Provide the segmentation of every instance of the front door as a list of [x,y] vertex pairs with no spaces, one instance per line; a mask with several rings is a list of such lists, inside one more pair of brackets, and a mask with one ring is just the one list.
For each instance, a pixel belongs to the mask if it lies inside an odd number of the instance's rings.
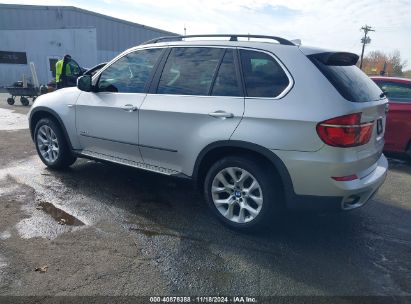
[[138,143],[139,109],[146,95],[147,85],[162,50],[157,48],[149,50],[142,50],[130,53],[122,57],[103,70],[100,74],[96,75],[97,79],[95,86],[95,92],[82,92],[76,103],[76,127],[83,153],[96,157],[123,163],[127,161],[141,162],[141,156]]

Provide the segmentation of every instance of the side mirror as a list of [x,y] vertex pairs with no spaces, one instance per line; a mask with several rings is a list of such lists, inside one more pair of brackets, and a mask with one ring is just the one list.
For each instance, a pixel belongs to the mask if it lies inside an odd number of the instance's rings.
[[79,76],[81,77],[77,78],[77,88],[83,91],[87,92],[91,92],[92,90],[92,79],[90,75],[85,75],[83,76]]

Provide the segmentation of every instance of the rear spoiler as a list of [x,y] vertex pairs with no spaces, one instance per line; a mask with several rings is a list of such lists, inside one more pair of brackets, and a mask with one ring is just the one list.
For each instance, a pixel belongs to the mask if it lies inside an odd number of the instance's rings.
[[318,53],[309,55],[308,57],[313,58],[317,60],[326,65],[339,66],[349,66],[354,65],[358,62],[359,56],[353,53],[345,52],[324,52],[322,53]]

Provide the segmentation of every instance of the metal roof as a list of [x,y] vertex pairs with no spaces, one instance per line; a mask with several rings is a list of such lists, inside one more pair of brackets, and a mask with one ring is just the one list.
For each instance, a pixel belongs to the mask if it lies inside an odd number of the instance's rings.
[[167,35],[177,35],[174,33],[137,23],[131,22],[90,11],[71,6],[44,6],[30,5],[0,4],[0,30],[19,30],[77,28],[95,27],[97,31],[97,48],[100,50],[117,51],[121,51],[151,39]]

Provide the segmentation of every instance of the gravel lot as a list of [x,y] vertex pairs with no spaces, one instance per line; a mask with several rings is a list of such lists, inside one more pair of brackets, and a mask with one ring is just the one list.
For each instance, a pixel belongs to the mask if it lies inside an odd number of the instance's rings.
[[232,295],[261,296],[284,295],[366,296],[411,296],[411,162],[390,158],[390,169],[387,180],[374,199],[361,209],[346,213],[332,214],[288,214],[276,228],[259,235],[237,233],[222,226],[209,212],[202,198],[187,181],[152,174],[127,168],[80,159],[68,170],[61,172],[48,170],[37,157],[24,117],[29,109],[18,104],[9,107],[5,101],[5,93],[0,95],[0,295],[50,296],[139,295]]

